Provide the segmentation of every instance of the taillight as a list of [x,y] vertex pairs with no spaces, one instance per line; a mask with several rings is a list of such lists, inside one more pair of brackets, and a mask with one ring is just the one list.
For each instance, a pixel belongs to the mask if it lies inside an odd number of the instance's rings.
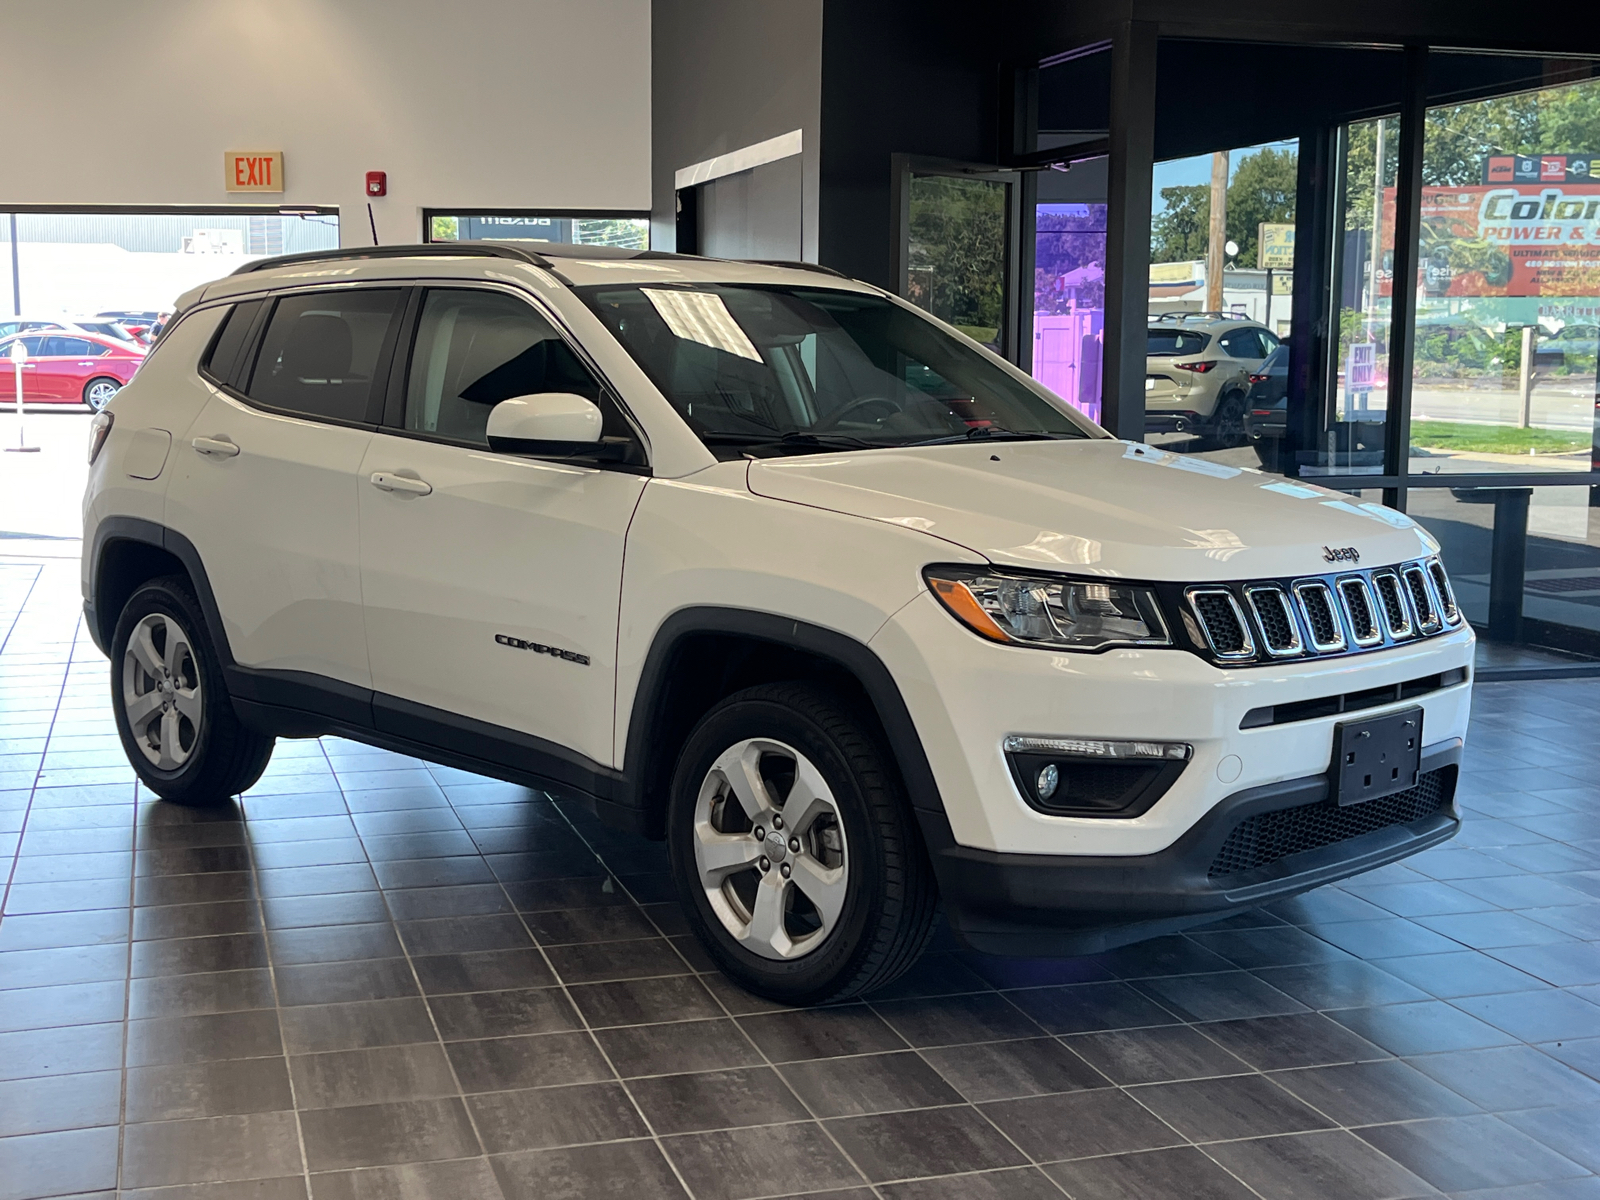
[[114,422],[114,415],[108,411],[101,411],[95,415],[91,422],[89,434],[89,444],[88,461],[90,465],[94,463],[105,442]]
[[1252,374],[1247,377],[1249,382],[1256,384],[1262,383],[1267,381],[1269,376],[1265,374]]
[[1188,370],[1199,374],[1203,374],[1211,370],[1219,364],[1215,360],[1199,361],[1185,363],[1175,363],[1174,366],[1178,369]]

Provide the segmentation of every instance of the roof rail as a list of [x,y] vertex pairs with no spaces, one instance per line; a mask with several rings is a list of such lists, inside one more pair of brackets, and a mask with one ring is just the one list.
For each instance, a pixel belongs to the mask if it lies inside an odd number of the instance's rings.
[[237,268],[232,274],[238,275],[285,266],[307,263],[393,258],[478,256],[511,259],[546,268],[551,265],[547,259],[536,252],[514,245],[474,242],[470,243],[437,243],[383,246],[303,252],[260,259]]
[[756,265],[761,265],[802,270],[826,274],[837,278],[850,279],[851,277],[840,271],[819,264],[796,260],[747,259],[734,261],[741,261]]

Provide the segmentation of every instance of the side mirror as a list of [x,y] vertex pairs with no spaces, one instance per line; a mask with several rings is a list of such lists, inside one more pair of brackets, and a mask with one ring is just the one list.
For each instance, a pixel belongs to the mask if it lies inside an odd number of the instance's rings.
[[573,393],[548,392],[517,397],[498,402],[489,413],[486,432],[490,448],[498,451],[532,453],[572,453],[575,446],[593,447],[600,442],[603,422],[601,411],[592,401]]

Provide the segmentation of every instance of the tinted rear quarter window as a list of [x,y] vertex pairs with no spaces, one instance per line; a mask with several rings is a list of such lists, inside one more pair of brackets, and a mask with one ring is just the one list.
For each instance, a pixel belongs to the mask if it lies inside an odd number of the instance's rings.
[[402,290],[387,289],[358,289],[290,295],[278,300],[266,326],[245,393],[250,399],[269,407],[314,418],[348,422],[368,422],[371,397],[383,385],[375,377],[388,332],[399,306]]
[[225,315],[201,366],[203,371],[216,381],[227,384],[232,382],[239,357],[259,311],[265,302],[261,300],[253,300],[232,306]]
[[1174,329],[1153,329],[1148,331],[1147,356],[1162,356],[1199,353],[1205,349],[1210,340],[1210,335],[1198,331]]

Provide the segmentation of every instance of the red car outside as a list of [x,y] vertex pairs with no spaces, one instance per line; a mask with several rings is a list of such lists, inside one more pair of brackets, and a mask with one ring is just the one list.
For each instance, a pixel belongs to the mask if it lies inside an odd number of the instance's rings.
[[12,345],[20,341],[29,356],[22,366],[24,403],[81,403],[98,412],[130,380],[148,351],[142,346],[106,336],[55,331],[26,333],[0,338],[0,405],[15,402],[14,366],[9,360]]

